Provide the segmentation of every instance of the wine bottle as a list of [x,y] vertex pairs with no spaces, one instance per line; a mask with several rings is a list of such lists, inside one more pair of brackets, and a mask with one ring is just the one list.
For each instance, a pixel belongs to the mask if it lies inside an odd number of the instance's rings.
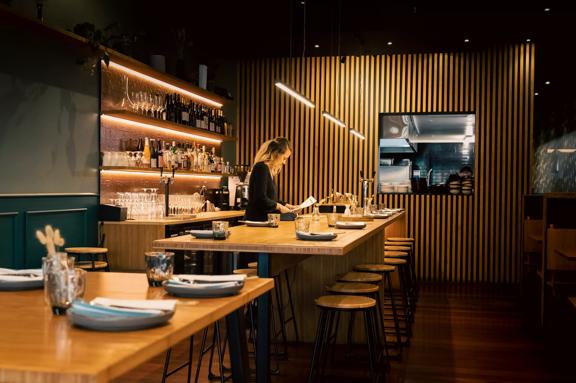
[[213,132],[215,131],[215,127],[214,110],[212,109],[210,109],[209,112],[208,120],[209,124],[209,130]]
[[143,153],[142,163],[144,167],[150,167],[151,159],[150,142],[148,137],[146,137],[145,140],[144,148]]
[[157,151],[157,167],[160,168],[164,168],[164,161],[163,148],[163,144],[161,140],[158,140]]
[[155,139],[150,139],[150,161],[151,159],[150,166],[152,168],[157,168],[158,166],[158,154]]

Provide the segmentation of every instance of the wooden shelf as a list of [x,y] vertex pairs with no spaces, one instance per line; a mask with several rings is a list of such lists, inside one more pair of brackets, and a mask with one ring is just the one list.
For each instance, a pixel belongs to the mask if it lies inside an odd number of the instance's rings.
[[533,234],[529,235],[529,238],[535,241],[539,242],[543,242],[543,235],[541,234]]
[[[115,171],[129,173],[141,173],[160,174],[161,169],[157,168],[126,167],[112,166],[104,166],[99,168],[100,170],[109,171]],[[203,176],[221,177],[224,175],[219,173],[202,172],[186,170],[181,169],[177,169],[175,173],[176,176],[180,175]],[[173,172],[170,170],[164,169],[164,174],[169,175]]]
[[198,136],[212,140],[217,140],[221,142],[232,141],[236,141],[236,138],[216,133],[202,129],[179,124],[169,121],[155,119],[126,111],[103,111],[101,115],[136,123],[148,125],[154,127],[166,129],[176,132]]

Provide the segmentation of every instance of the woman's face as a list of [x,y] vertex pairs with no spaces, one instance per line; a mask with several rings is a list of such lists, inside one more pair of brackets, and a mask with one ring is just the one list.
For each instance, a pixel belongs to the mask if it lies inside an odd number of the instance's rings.
[[279,156],[276,160],[274,166],[275,168],[279,168],[285,164],[287,160],[290,156],[292,151],[288,150],[287,151]]

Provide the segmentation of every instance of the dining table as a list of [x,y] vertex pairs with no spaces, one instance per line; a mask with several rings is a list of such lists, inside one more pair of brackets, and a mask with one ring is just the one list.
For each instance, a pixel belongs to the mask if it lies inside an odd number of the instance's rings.
[[[331,232],[337,234],[336,238],[328,241],[312,240],[302,240],[297,237],[294,222],[281,221],[277,227],[255,226],[243,225],[231,227],[229,234],[225,240],[201,239],[188,235],[156,240],[153,244],[154,248],[175,251],[209,251],[228,255],[235,252],[253,253],[257,254],[257,273],[260,278],[269,278],[284,269],[302,265],[299,275],[294,284],[295,290],[294,297],[300,323],[307,322],[303,329],[302,340],[311,342],[313,338],[316,313],[314,298],[323,294],[325,286],[333,282],[336,276],[352,270],[354,265],[361,263],[377,263],[383,261],[385,236],[406,236],[406,213],[402,209],[383,219],[366,219],[366,226],[360,229],[345,229],[328,226],[328,216],[312,217],[310,231],[321,233]],[[270,311],[271,307],[270,294],[264,294],[257,299],[258,312],[256,348],[257,352],[256,369],[257,382],[269,383],[270,379]]]
[[249,376],[245,334],[242,330],[243,312],[245,306],[272,289],[274,281],[268,278],[247,279],[238,294],[224,297],[212,298],[183,298],[171,296],[161,287],[149,287],[145,273],[92,272],[87,274],[85,300],[90,301],[97,297],[140,300],[177,299],[174,314],[165,324],[146,329],[127,331],[99,331],[73,326],[70,315],[53,315],[50,306],[45,302],[43,289],[15,291],[0,291],[0,326],[2,335],[0,339],[0,382],[69,383],[94,383],[107,382],[120,376],[219,320],[225,319],[229,335],[233,382],[247,382]]

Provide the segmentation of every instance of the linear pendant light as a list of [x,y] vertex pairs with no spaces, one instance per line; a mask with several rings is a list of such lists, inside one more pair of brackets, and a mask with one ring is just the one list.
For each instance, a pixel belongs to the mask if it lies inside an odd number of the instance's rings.
[[315,106],[314,102],[299,93],[287,85],[279,81],[275,82],[276,87],[288,94],[304,104],[308,107],[311,108],[315,108]]
[[354,129],[350,129],[349,132],[357,137],[362,140],[365,140],[365,136],[361,133],[358,131]]
[[325,111],[322,112],[322,117],[323,117],[331,121],[337,125],[341,127],[346,127],[346,124],[342,121],[331,114]]

